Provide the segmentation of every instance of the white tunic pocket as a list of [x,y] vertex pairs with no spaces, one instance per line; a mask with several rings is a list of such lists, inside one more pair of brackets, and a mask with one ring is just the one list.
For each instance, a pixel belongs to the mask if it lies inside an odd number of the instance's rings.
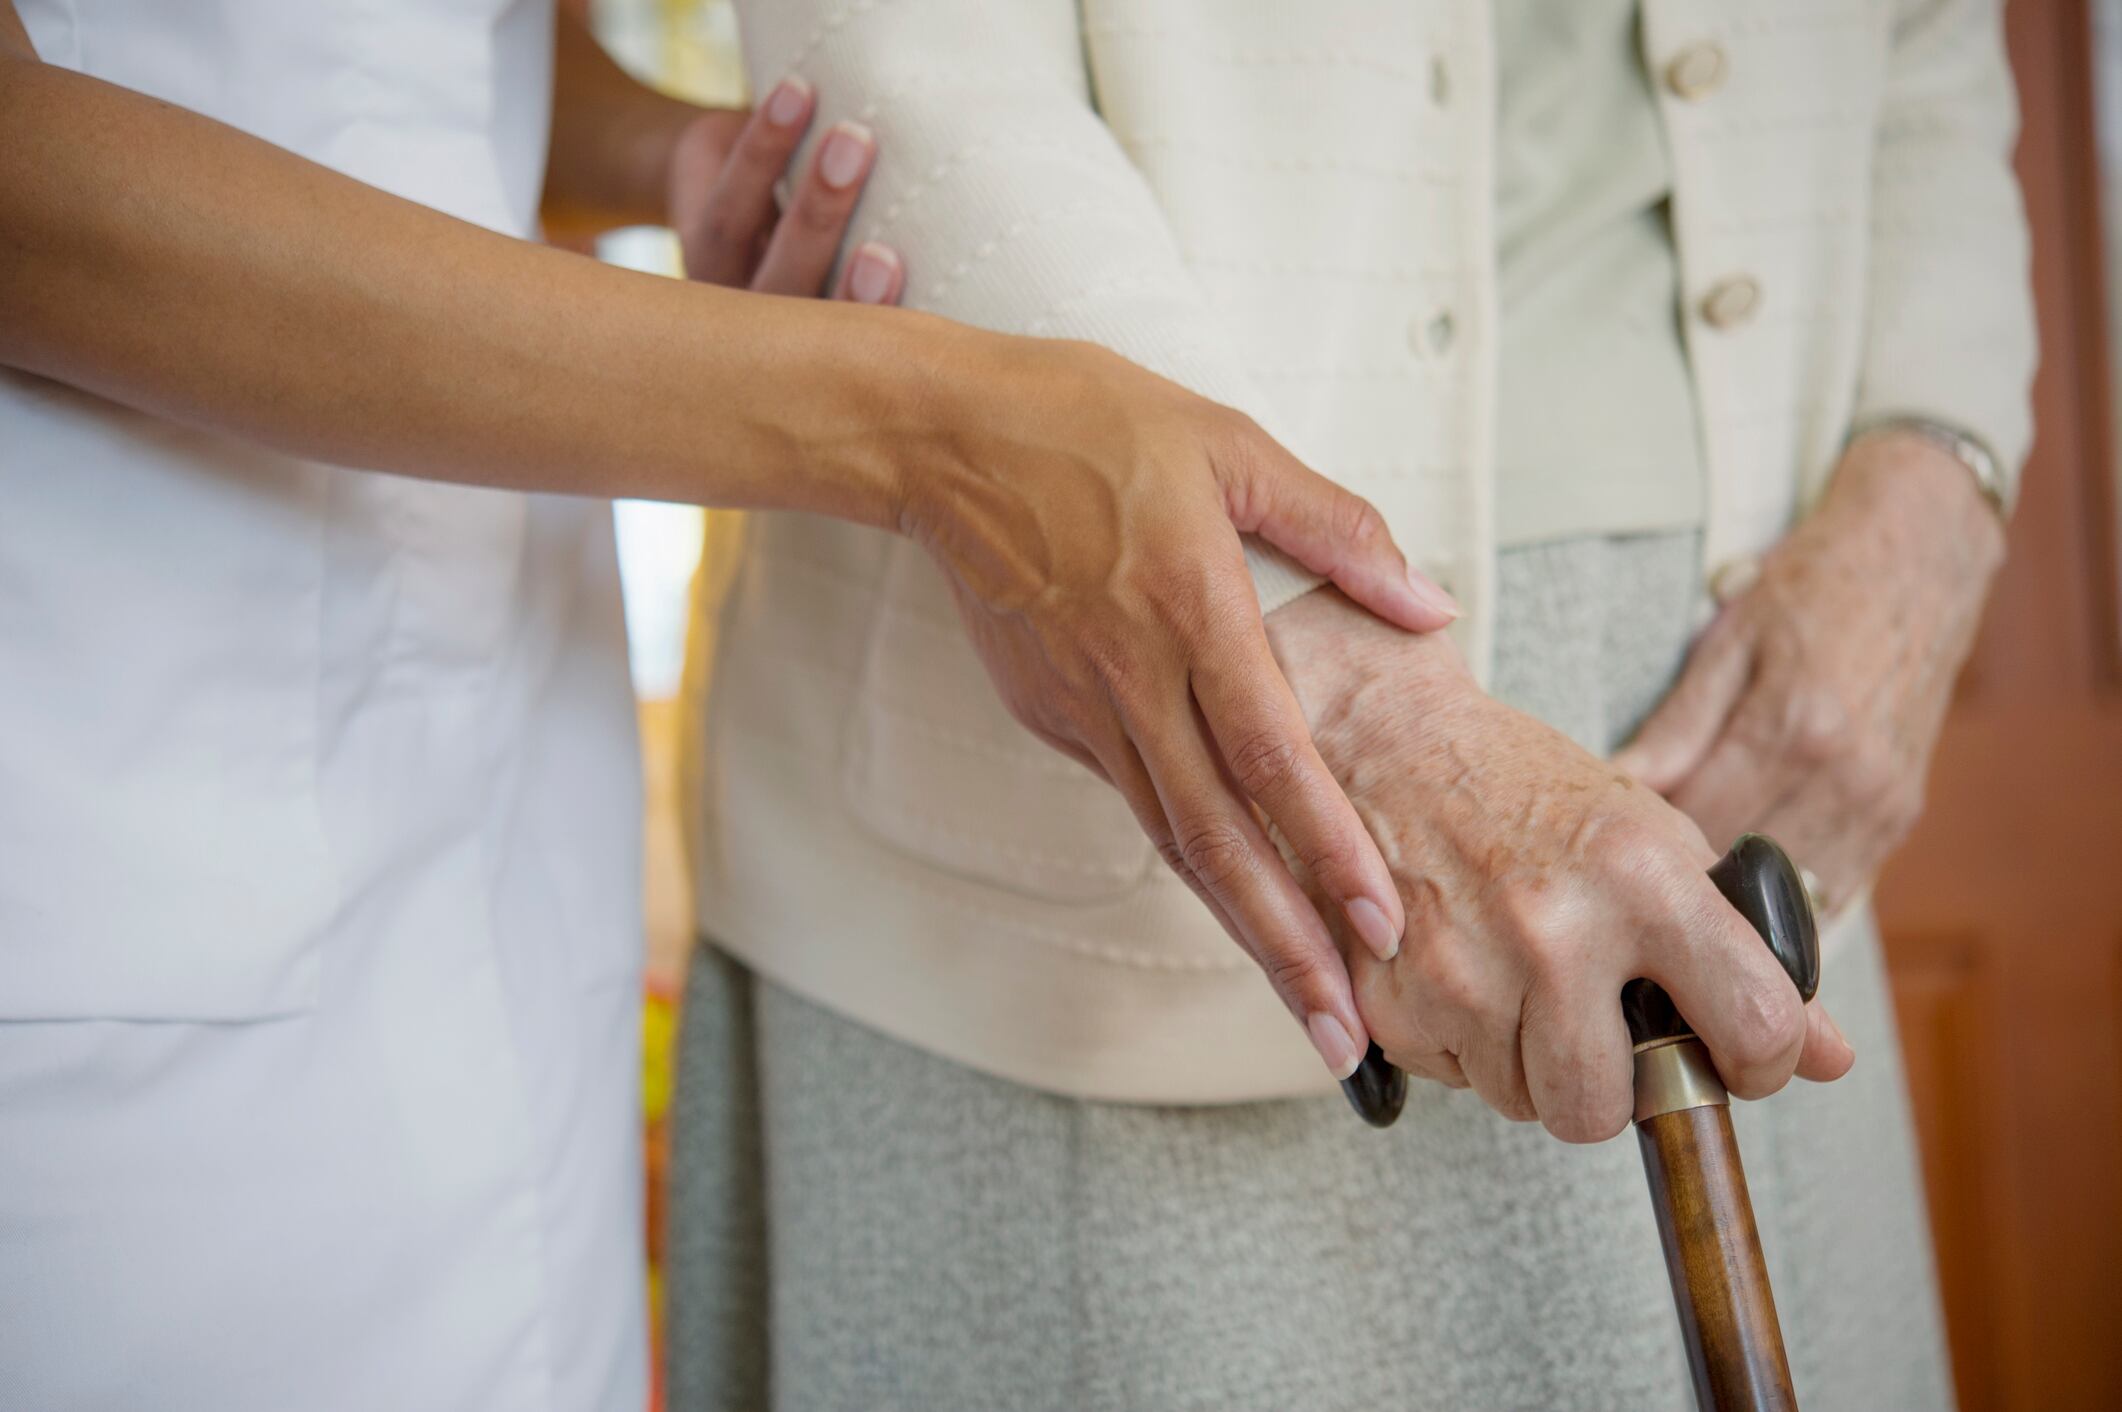
[[315,997],[318,937],[336,901],[316,792],[322,562],[321,468],[115,409],[97,399],[24,376],[0,375],[0,674],[0,1020],[241,1020],[301,1012]]

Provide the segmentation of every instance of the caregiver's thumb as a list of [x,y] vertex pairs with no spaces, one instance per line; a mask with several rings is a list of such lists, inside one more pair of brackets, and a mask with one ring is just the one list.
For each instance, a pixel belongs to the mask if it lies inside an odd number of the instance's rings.
[[1434,631],[1457,619],[1460,607],[1446,590],[1406,561],[1378,510],[1366,500],[1311,469],[1242,416],[1239,421],[1247,432],[1213,462],[1233,524],[1281,550],[1305,568],[1332,581],[1347,597],[1386,620],[1413,631]]

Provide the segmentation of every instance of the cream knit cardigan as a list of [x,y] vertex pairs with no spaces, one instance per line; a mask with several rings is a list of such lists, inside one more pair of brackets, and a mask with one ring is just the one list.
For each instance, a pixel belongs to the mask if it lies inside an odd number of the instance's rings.
[[[1484,0],[739,0],[748,67],[759,88],[792,71],[818,86],[824,125],[851,116],[875,128],[883,154],[853,232],[907,253],[907,305],[1014,332],[1095,340],[1254,416],[1311,464],[1375,501],[1405,548],[1460,597],[1469,653],[1484,660],[1494,611],[1491,488],[1495,302],[1491,213],[1494,61]],[[718,612],[695,791],[699,925],[765,975],[855,1019],[964,1064],[1065,1094],[1154,1102],[1229,1102],[1325,1088],[1318,1061],[1255,969],[1155,855],[1116,794],[1021,730],[996,701],[936,572],[918,548],[875,531],[795,515],[754,517]],[[1671,153],[1683,315],[1710,480],[1705,567],[1773,543],[1822,484],[1854,419],[1906,411],[1963,426],[2015,468],[2026,450],[2032,345],[2024,222],[2008,159],[2016,120],[1995,6],[1979,0],[1645,0],[1642,31]],[[1292,566],[1255,553],[1255,577],[1268,610],[1311,586]]]

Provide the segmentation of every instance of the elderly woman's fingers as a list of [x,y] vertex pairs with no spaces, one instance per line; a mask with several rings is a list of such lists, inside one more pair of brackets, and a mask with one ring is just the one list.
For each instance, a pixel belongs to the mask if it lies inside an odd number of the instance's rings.
[[1527,1082],[1522,1053],[1515,1037],[1499,1037],[1468,1045],[1459,1056],[1459,1063],[1472,1089],[1496,1112],[1513,1122],[1536,1122],[1540,1116]]
[[1471,1084],[1457,1058],[1446,1051],[1424,1051],[1417,1053],[1387,1052],[1387,1059],[1411,1077],[1423,1078],[1451,1088],[1463,1090],[1470,1088]]
[[[672,220],[679,236],[687,276],[705,282],[740,288],[749,282],[759,250],[773,230],[777,216],[774,188],[799,144],[815,108],[815,97],[808,83],[792,75],[782,80],[749,119],[704,191],[688,190],[674,174]],[[681,174],[692,169],[681,160],[676,167]],[[690,128],[683,140],[694,140]]]
[[1728,609],[1703,635],[1690,654],[1677,684],[1638,730],[1633,740],[1613,757],[1615,764],[1650,788],[1669,795],[1706,759],[1744,695],[1753,667],[1752,641],[1737,613]]
[[1663,907],[1664,924],[1642,937],[1641,972],[1662,985],[1703,1041],[1727,1087],[1742,1098],[1762,1098],[1782,1088],[1798,1065],[1808,1036],[1799,993],[1751,925],[1727,903],[1699,873],[1687,882],[1693,898]]
[[1831,770],[1817,770],[1781,798],[1750,827],[1775,839],[1804,871],[1813,904],[1823,923],[1841,903],[1859,891],[1878,861],[1883,861],[1883,841],[1865,802],[1849,799]]
[[876,157],[876,142],[869,129],[858,123],[842,121],[828,130],[773,231],[751,283],[760,292],[810,296],[821,294],[863,187]]
[[1797,1076],[1815,1082],[1828,1082],[1841,1078],[1855,1063],[1854,1049],[1819,1000],[1815,999],[1806,1006],[1807,1034],[1797,1067]]
[[[1725,848],[1743,831],[1762,829],[1775,811],[1807,790],[1821,786],[1832,762],[1822,741],[1835,728],[1825,720],[1832,708],[1822,708],[1789,677],[1763,670],[1749,688],[1704,759],[1666,794],[1674,805],[1695,820],[1714,847]],[[1810,862],[1787,841],[1799,863]]]
[[1633,1110],[1633,1071],[1629,1033],[1618,1006],[1584,1005],[1581,996],[1590,989],[1582,975],[1563,974],[1535,984],[1526,998],[1520,1024],[1521,1047],[1528,1091],[1542,1123],[1553,1136],[1572,1143],[1598,1143],[1612,1138],[1627,1125]]

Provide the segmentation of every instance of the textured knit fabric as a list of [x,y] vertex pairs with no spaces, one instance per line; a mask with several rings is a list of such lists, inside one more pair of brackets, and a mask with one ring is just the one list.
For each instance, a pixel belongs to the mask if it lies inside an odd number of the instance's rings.
[[[1577,1148],[1497,1117],[1471,1095],[1417,1082],[1398,1126],[1380,1134],[1359,1123],[1338,1096],[1213,1107],[1115,1105],[1046,1095],[928,1055],[818,1008],[705,948],[696,959],[685,1012],[675,1133],[669,1336],[672,1412],[1279,1412],[1295,1408],[1445,1412],[1497,1409],[1687,1409],[1692,1404],[1634,1136]],[[1802,1405],[1812,1412],[1922,1412],[1951,1405],[1912,1139],[1876,940],[1863,919],[1829,961],[1822,989],[1861,1057],[1849,1078],[1734,1110]],[[1610,744],[1665,688],[1685,643],[1694,546],[1679,537],[1542,546],[1505,555],[1498,686],[1589,745]]]
[[1642,51],[1638,0],[1497,0],[1494,6],[1497,68],[1496,211],[1499,323],[1494,533],[1500,547],[1589,534],[1696,528],[1704,522],[1704,469],[1681,322],[1677,257],[1669,224],[1672,175],[1651,77]]
[[[870,123],[882,152],[852,231],[906,252],[909,305],[1003,330],[1096,340],[1253,415],[1310,463],[1374,500],[1407,550],[1460,596],[1468,655],[1482,663],[1494,625],[1492,487],[1496,365],[1492,25],[1487,0],[1081,0],[739,0],[741,34],[756,84],[799,70],[820,92],[819,132],[843,117]],[[1223,1101],[1321,1091],[1326,1075],[1269,990],[1152,850],[1116,793],[1027,734],[996,699],[941,576],[919,545],[877,531],[795,515],[759,515],[716,613],[715,689],[705,703],[695,810],[699,924],[780,984],[928,1051],[1051,1091],[1138,1101]],[[1672,168],[1674,238],[1708,483],[1702,568],[1774,541],[1830,473],[1853,413],[1916,411],[1975,429],[2011,465],[2023,454],[2031,347],[2022,220],[2008,162],[2014,109],[1991,0],[1644,0],[1643,37]],[[1663,75],[1708,45],[1721,57],[1721,84],[1676,93]],[[1308,580],[1262,570],[1261,602],[1273,607]]]

